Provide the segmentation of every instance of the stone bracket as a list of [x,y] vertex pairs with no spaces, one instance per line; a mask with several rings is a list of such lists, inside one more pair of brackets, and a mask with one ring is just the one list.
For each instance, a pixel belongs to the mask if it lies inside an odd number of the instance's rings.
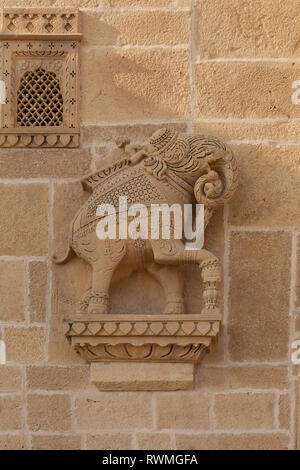
[[[89,362],[93,363],[91,371],[91,380],[102,389],[129,389],[127,390],[154,389],[151,383],[155,385],[156,389],[174,389],[192,387],[193,381],[193,365],[201,360],[210,349],[211,344],[216,341],[219,332],[221,319],[220,312],[216,308],[212,313],[195,315],[101,315],[81,315],[72,320],[65,322],[65,333],[75,350],[79,353]],[[180,375],[182,370],[184,377],[181,384],[180,379],[173,381],[166,380],[161,374],[163,364],[169,365],[178,363],[191,364],[192,368],[172,368]],[[144,374],[138,375],[137,363],[150,364],[158,364],[146,368],[149,372],[149,381]],[[100,363],[111,363],[111,376],[109,372],[109,368],[103,369],[103,366],[93,364]],[[116,365],[124,362],[132,364],[124,369]],[[124,370],[126,375],[121,377]],[[101,374],[104,370],[106,375]]]

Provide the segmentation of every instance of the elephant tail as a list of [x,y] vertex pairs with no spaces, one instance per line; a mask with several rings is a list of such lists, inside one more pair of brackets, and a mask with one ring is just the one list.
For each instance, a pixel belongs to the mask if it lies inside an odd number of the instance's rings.
[[62,258],[58,258],[55,256],[52,257],[52,261],[56,264],[65,264],[76,254],[70,245],[67,252]]

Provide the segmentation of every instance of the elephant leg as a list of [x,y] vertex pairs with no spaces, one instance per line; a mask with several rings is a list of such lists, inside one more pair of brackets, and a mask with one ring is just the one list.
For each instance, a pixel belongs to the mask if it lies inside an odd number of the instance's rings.
[[182,270],[180,266],[174,266],[160,265],[155,263],[151,263],[146,269],[161,285],[163,289],[165,294],[165,298],[166,302],[164,312],[166,314],[184,314],[183,284],[182,277]]
[[91,296],[92,290],[91,286],[86,292],[84,297],[80,303],[80,313],[84,314],[88,313],[88,308]]
[[191,250],[185,249],[184,243],[180,240],[174,240],[151,240],[151,244],[154,256],[154,261],[159,264],[167,264],[171,265],[182,264],[198,264],[202,270],[202,277],[204,285],[204,291],[203,295],[205,311],[218,308],[219,302],[219,285],[221,281],[221,270],[219,261],[217,257],[205,249],[197,250]]
[[108,313],[109,297],[109,290],[113,274],[116,268],[126,253],[125,245],[125,241],[115,240],[97,240],[97,248],[98,258],[96,262],[92,264],[93,269],[92,278],[92,291],[88,308],[88,313],[93,314],[104,314]]
[[203,296],[205,306],[204,311],[210,311],[219,307],[219,286],[221,282],[221,268],[219,260],[215,257],[210,259],[203,261],[201,265],[202,270],[201,274],[203,281],[204,285],[204,289]]
[[109,291],[111,279],[115,268],[111,266],[108,267],[106,266],[96,264],[93,268],[92,290],[91,295],[89,300],[88,313],[93,314],[104,314],[108,313]]

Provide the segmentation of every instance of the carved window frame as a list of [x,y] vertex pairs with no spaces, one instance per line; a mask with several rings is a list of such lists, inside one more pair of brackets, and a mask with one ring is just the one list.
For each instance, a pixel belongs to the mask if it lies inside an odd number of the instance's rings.
[[[3,21],[0,36],[0,45],[2,56],[0,67],[1,78],[5,82],[6,92],[6,101],[1,114],[0,147],[47,147],[54,147],[73,148],[79,146],[79,109],[80,103],[79,48],[82,35],[79,32],[79,18],[78,11],[73,9],[47,8],[29,8],[25,10],[20,8],[4,8],[2,12]],[[35,70],[40,67],[49,72],[54,72],[57,77],[63,97],[63,124],[58,126],[19,126],[17,120],[17,102],[20,83],[26,72]]]

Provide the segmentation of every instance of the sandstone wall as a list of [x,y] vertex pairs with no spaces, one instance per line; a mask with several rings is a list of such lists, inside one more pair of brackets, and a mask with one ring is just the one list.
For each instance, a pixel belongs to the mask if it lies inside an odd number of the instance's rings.
[[[300,337],[300,183],[300,106],[292,104],[292,82],[300,78],[300,12],[297,0],[222,0],[1,0],[1,6],[80,6],[83,40],[81,55],[81,148],[77,150],[0,150],[0,337],[6,342],[8,364],[0,367],[0,448],[127,449],[232,449],[293,449],[300,445],[299,369],[291,363],[291,342]],[[144,142],[153,131],[166,124],[182,130],[214,134],[229,142],[237,155],[241,182],[232,203],[215,215],[207,236],[213,249],[223,259],[224,273],[223,294],[224,324],[220,342],[196,370],[196,390],[188,392],[100,392],[89,384],[89,367],[71,349],[63,335],[62,312],[72,313],[89,282],[89,267],[77,259],[64,266],[52,267],[50,255],[62,254],[66,249],[69,222],[86,197],[78,182],[79,178],[96,168],[100,160],[106,156],[113,140],[126,133],[133,141]],[[150,313],[161,307],[162,294],[155,282],[141,273],[114,287],[112,309],[116,311]],[[186,294],[189,312],[195,312],[201,300],[199,271],[195,268],[186,270]]]

